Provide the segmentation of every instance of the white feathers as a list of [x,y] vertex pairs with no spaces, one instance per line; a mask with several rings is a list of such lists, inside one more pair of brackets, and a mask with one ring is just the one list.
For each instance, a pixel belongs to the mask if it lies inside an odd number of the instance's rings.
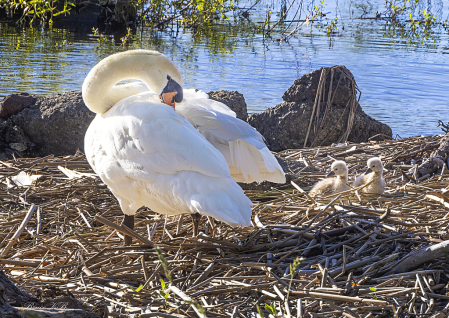
[[[229,166],[233,178],[238,182],[261,182],[265,180],[277,183],[285,183],[285,175],[277,160],[265,145],[263,138],[257,131],[247,123],[237,118],[235,113],[229,107],[222,103],[209,99],[208,95],[201,91],[193,89],[183,89],[184,100],[180,103],[176,104],[175,109],[178,114],[186,119],[205,136],[208,141],[223,154]],[[144,83],[131,83],[126,85],[129,85],[131,93],[145,92],[150,95],[151,93]],[[125,85],[115,86],[118,91],[113,95],[121,95],[124,90]],[[159,98],[154,93],[154,99]]]
[[181,117],[168,105],[154,102],[154,94],[144,93],[124,99],[111,108],[107,113],[96,117],[88,129],[85,139],[86,157],[93,168],[100,177],[109,187],[119,201],[123,212],[131,215],[142,206],[146,206],[159,213],[173,215],[198,212],[202,214],[212,216],[231,225],[250,225],[251,202],[231,177],[227,164],[221,153],[210,144],[188,121]]
[[184,99],[182,103],[176,104],[176,112],[188,120],[205,136],[207,140],[223,154],[227,161],[233,177],[237,182],[261,182],[265,180],[278,183],[285,183],[285,174],[276,159],[266,146],[262,136],[252,127],[247,123],[235,117],[235,113],[222,103],[209,99],[207,95],[200,91],[188,90],[184,90]]
[[[171,77],[182,86],[182,78],[170,60],[157,52],[137,50],[113,55],[102,61],[90,71],[83,85],[83,97],[87,106],[98,114],[85,134],[85,151],[87,159],[94,170],[117,198],[124,213],[132,216],[141,206],[146,206],[158,213],[173,215],[197,212],[214,217],[233,226],[249,226],[252,204],[232,177],[226,160],[221,152],[217,149],[187,120],[178,114],[172,107],[161,103],[159,96]],[[141,79],[154,92],[133,83],[122,86],[113,86],[119,81],[133,78]],[[219,104],[209,104],[212,113],[221,111],[232,118],[233,112]]]

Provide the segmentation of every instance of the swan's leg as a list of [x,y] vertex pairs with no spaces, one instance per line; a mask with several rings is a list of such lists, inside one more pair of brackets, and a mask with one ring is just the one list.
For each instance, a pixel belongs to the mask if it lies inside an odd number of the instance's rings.
[[196,237],[198,235],[199,231],[199,223],[201,218],[201,214],[197,213],[192,213],[191,216],[193,223],[193,237]]
[[[126,215],[125,213],[123,220],[122,225],[126,225],[129,228],[133,230],[134,228],[134,215]],[[132,237],[125,235],[124,239],[125,243],[126,247],[127,246],[131,245],[132,241]]]

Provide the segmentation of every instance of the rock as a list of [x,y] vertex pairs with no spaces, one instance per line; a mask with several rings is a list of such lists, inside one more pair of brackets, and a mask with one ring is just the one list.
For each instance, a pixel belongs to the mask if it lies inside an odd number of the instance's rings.
[[209,92],[207,93],[211,99],[218,101],[223,103],[232,109],[236,113],[236,117],[246,122],[248,118],[247,110],[247,106],[243,95],[236,91],[226,91],[222,90],[215,92]]
[[50,154],[59,155],[64,155],[75,154],[78,149],[84,149],[84,135],[90,123],[96,115],[85,106],[80,90],[52,96],[38,97],[36,103],[32,106],[11,117],[12,124],[20,127],[28,138],[35,146],[33,151],[28,153],[28,155],[37,156],[45,156]]
[[20,152],[18,153],[23,153],[25,150],[30,149],[35,145],[31,142],[29,140],[23,131],[19,126],[15,125],[9,125],[6,130],[5,135],[5,139],[4,139],[9,147],[14,150]]
[[30,106],[34,104],[36,100],[36,98],[26,93],[21,93],[19,94],[13,94],[6,97],[0,102],[0,118],[6,118],[19,112],[25,108]]
[[[53,318],[99,318],[99,316],[91,312],[84,310],[80,303],[76,299],[67,296],[63,299],[56,299],[41,301],[19,289],[8,277],[3,271],[0,271],[0,317],[5,318],[17,318],[30,317]],[[51,307],[46,308],[47,305],[51,305]],[[14,308],[19,306],[20,310],[16,308]],[[73,304],[77,306],[74,308]]]
[[[319,83],[322,70],[327,72],[320,104],[319,111],[315,111],[306,146],[326,146],[340,141],[347,128],[350,109],[353,87],[352,76],[343,66],[331,68],[321,69],[304,75],[294,83],[283,95],[284,102],[261,113],[254,114],[248,119],[249,123],[263,135],[270,150],[275,151],[303,148],[305,142],[311,116],[312,116],[316,95],[319,90]],[[349,135],[346,140],[359,143],[367,141],[370,137],[381,134],[391,138],[392,132],[390,127],[372,118],[364,113],[357,101],[354,108],[354,117]],[[332,77],[331,107],[325,113],[331,82]],[[316,113],[319,113],[318,120]]]
[[2,287],[2,291],[1,292],[3,300],[11,305],[16,306],[24,306],[30,304],[38,304],[38,299],[24,292],[17,287],[8,277],[3,271],[0,271],[0,283]]
[[[420,178],[426,175],[433,175],[441,172],[443,165],[446,170],[449,166],[449,131],[440,142],[438,148],[431,153],[428,159],[423,160],[422,164],[418,166],[418,169],[416,177]],[[421,150],[424,151],[432,149],[432,145],[426,145],[428,146]],[[409,174],[414,174],[415,167],[409,170]]]

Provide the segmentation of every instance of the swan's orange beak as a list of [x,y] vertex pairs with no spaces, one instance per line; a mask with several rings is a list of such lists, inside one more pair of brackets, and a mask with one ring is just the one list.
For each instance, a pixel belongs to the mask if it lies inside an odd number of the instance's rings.
[[178,92],[168,92],[170,93],[165,93],[161,94],[161,96],[162,102],[166,104],[175,108],[175,97],[177,93]]
[[183,98],[183,90],[181,86],[173,79],[168,75],[167,74],[167,79],[168,81],[161,94],[160,95],[161,101],[166,104],[175,108],[175,102],[178,103],[182,102]]

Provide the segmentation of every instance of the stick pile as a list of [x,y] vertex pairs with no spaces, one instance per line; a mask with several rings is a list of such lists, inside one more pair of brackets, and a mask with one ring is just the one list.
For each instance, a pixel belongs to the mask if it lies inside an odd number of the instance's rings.
[[[134,231],[120,225],[123,215],[116,200],[99,178],[94,175],[83,155],[22,159],[0,163],[0,266],[22,289],[41,288],[50,285],[69,291],[88,309],[104,317],[254,317],[258,315],[292,317],[446,317],[449,312],[448,300],[449,210],[449,172],[443,169],[440,174],[416,178],[413,173],[424,158],[437,148],[442,136],[410,138],[361,144],[342,144],[334,146],[285,151],[278,154],[281,158],[303,162],[306,166],[295,175],[292,184],[265,191],[245,191],[253,202],[253,227],[233,229],[211,218],[203,217],[200,224],[201,235],[192,239],[192,224],[189,216],[164,217],[144,207],[138,211]],[[379,155],[388,171],[384,175],[387,182],[386,193],[380,196],[365,195],[355,189],[327,198],[312,199],[307,194],[313,183],[321,179],[334,160],[346,160],[352,180],[366,169],[366,160]],[[133,246],[123,247],[123,233],[134,237]],[[29,176],[40,176],[33,182]]]

